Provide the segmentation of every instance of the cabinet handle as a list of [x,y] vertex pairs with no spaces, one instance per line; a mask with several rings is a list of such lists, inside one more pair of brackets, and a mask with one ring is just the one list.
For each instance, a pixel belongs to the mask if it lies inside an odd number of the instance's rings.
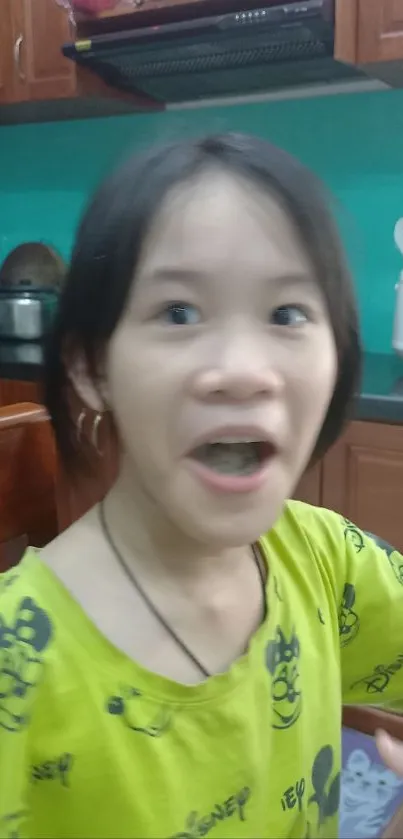
[[20,81],[25,81],[25,74],[21,67],[21,49],[23,42],[23,36],[21,33],[17,38],[14,45],[14,62],[18,75]]

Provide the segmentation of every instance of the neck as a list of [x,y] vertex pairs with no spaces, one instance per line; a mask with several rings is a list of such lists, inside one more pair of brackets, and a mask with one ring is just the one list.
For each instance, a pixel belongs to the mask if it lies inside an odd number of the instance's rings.
[[197,584],[197,580],[210,584],[214,580],[218,580],[230,572],[232,574],[246,562],[250,562],[250,546],[216,549],[198,542],[182,531],[162,513],[153,500],[136,481],[128,467],[124,463],[115,484],[105,500],[105,514],[108,526],[117,548],[122,551],[127,562],[141,569],[148,578],[157,577],[160,582],[162,577],[180,581],[183,585]]

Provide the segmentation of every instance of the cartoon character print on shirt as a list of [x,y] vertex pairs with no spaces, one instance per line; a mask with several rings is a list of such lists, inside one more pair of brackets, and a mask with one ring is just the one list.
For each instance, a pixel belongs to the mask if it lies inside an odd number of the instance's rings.
[[357,554],[359,553],[364,549],[365,545],[364,535],[362,531],[355,525],[346,518],[342,519],[344,530],[344,535],[345,539],[351,542]]
[[360,626],[360,621],[358,615],[353,609],[356,599],[356,591],[354,586],[347,582],[344,587],[341,606],[339,613],[339,625],[340,643],[343,648],[348,645],[357,636]]
[[308,805],[316,804],[317,810],[317,828],[320,829],[325,822],[330,818],[335,816],[338,812],[340,795],[340,771],[334,772],[334,753],[331,745],[325,745],[319,751],[314,760],[311,777],[311,781],[313,793],[309,799]]
[[281,801],[282,812],[291,812],[294,820],[294,826],[288,824],[287,831],[291,832],[297,827],[299,835],[303,835],[308,839],[312,836],[320,836],[323,828],[329,818],[335,817],[339,807],[340,785],[340,773],[334,765],[334,754],[332,746],[324,745],[316,754],[313,762],[310,779],[303,777],[297,780],[284,791]]
[[231,820],[232,823],[237,820],[240,822],[245,822],[247,818],[247,807],[251,794],[251,789],[248,787],[244,787],[223,800],[218,799],[213,805],[211,811],[203,815],[193,809],[188,815],[183,830],[176,834],[170,839],[195,839],[206,836],[224,821]]
[[403,586],[403,557],[395,548],[385,541],[376,536],[370,532],[366,532],[366,535],[380,548],[385,552],[392,570],[398,582]]
[[17,732],[27,725],[29,718],[29,702],[31,694],[40,681],[43,668],[43,654],[49,643],[52,635],[51,621],[45,611],[38,606],[32,598],[26,597],[18,603],[13,621],[8,625],[0,613],[0,726],[10,732]]
[[300,642],[293,627],[288,639],[280,626],[277,626],[274,639],[269,642],[266,648],[266,664],[271,676],[271,694],[274,719],[272,727],[276,729],[286,729],[291,727],[300,716],[302,705],[302,694],[299,688],[300,676],[299,664],[300,660]]
[[387,688],[394,675],[402,669],[403,665],[403,654],[399,653],[394,661],[387,665],[379,664],[375,666],[370,674],[355,682],[351,686],[351,691],[358,686],[365,686],[367,694],[382,694]]
[[171,726],[173,715],[172,709],[162,705],[155,714],[154,704],[149,701],[138,689],[130,686],[123,686],[120,690],[119,694],[111,695],[108,699],[106,705],[107,712],[112,716],[120,718],[128,729],[157,739],[166,733]]
[[342,773],[340,812],[340,839],[370,839],[379,835],[389,819],[389,806],[403,785],[403,781],[380,763],[374,763],[363,749],[356,749],[350,753]]

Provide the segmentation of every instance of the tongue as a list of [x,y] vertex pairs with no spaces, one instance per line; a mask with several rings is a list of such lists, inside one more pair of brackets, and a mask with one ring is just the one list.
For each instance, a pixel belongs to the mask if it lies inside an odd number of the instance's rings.
[[211,469],[224,474],[253,474],[260,467],[260,461],[256,444],[252,443],[216,443],[203,446],[195,452],[195,457]]

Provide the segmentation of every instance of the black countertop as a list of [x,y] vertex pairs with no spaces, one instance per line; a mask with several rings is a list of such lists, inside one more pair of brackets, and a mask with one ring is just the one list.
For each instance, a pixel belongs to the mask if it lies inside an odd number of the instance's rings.
[[365,354],[363,361],[363,374],[360,394],[355,398],[354,413],[354,418],[359,419],[403,424],[403,359],[392,354]]
[[44,362],[44,348],[42,342],[26,342],[8,341],[0,339],[0,379],[7,379],[23,381],[40,381],[42,377],[43,366]]
[[[403,360],[392,354],[368,354],[364,355],[363,375],[361,393],[355,398],[354,418],[359,419],[403,424]],[[10,342],[0,340],[0,378],[24,381],[41,381],[42,375],[44,351],[41,342]]]

